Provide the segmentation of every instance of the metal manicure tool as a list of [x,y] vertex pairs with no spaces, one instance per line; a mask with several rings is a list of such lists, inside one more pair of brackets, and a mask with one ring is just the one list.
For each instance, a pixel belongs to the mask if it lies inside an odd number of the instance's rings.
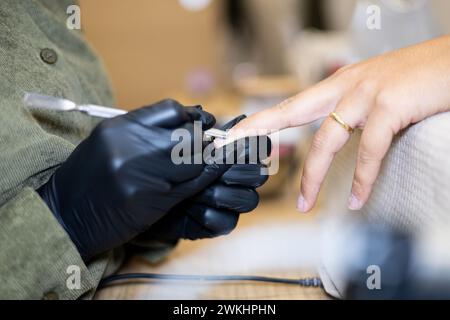
[[[31,108],[52,110],[59,111],[76,111],[85,113],[95,117],[110,118],[126,114],[127,111],[119,109],[89,104],[83,104],[79,105],[72,101],[66,99],[34,93],[25,93],[23,101],[27,107]],[[222,139],[226,139],[227,136],[227,132],[217,129],[211,129],[204,132],[205,140],[210,141],[214,140],[215,138]]]

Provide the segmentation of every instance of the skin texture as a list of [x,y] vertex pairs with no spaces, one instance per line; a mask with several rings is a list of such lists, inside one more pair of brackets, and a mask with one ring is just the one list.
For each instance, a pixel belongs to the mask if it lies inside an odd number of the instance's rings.
[[282,103],[270,109],[261,112],[243,121],[231,131],[227,142],[238,139],[255,130],[271,132],[307,124],[321,118],[327,117],[320,129],[315,135],[304,166],[298,208],[302,212],[309,212],[314,206],[322,184],[335,155],[349,140],[350,134],[327,115],[334,111],[349,125],[362,131],[352,189],[348,203],[349,209],[360,210],[368,199],[379,172],[383,159],[388,151],[395,135],[412,124],[419,122],[435,114],[450,111],[450,36],[445,36],[434,40],[383,55],[343,68],[330,77]]

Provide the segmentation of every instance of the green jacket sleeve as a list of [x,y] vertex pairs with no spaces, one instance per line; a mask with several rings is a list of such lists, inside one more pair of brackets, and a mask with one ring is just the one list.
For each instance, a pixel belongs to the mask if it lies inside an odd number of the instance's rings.
[[[62,97],[77,101],[112,106],[113,102],[109,85],[101,64],[78,30],[69,30],[65,24],[66,15],[64,7],[69,1],[64,2],[51,0],[25,1],[1,0],[0,5],[0,188],[0,298],[21,298],[34,299],[49,298],[72,299],[91,296],[105,270],[109,255],[98,257],[87,265],[83,263],[69,237],[55,219],[50,211],[34,190],[43,185],[70,154],[79,142],[87,136],[98,121],[80,113],[61,113],[43,110],[28,110],[22,102],[24,92],[34,92]],[[40,55],[45,48],[51,49],[58,58],[55,63],[49,63]],[[66,284],[79,266],[80,285],[78,290],[76,281],[68,288]]]
[[[101,277],[117,270],[110,253],[97,257],[88,264],[84,264],[70,239],[38,194],[34,191],[45,183],[82,140],[87,137],[99,120],[77,112],[59,112],[27,109],[22,102],[24,92],[34,92],[66,98],[77,102],[113,106],[114,102],[109,83],[101,63],[91,48],[86,42],[80,30],[71,30],[66,27],[66,7],[75,1],[63,0],[40,0],[32,1],[0,0],[0,298],[7,299],[21,298],[34,299],[49,298],[70,299],[91,298]],[[150,255],[159,259],[169,251],[165,246],[151,246]],[[43,49],[51,50],[58,59],[52,63],[42,58]],[[74,283],[68,286],[78,266],[80,273],[80,287],[74,290]]]
[[30,188],[26,188],[0,208],[0,277],[1,281],[0,290],[0,299],[75,299],[92,294],[102,276],[108,260],[107,256],[98,259],[87,267],[68,236],[36,192]]

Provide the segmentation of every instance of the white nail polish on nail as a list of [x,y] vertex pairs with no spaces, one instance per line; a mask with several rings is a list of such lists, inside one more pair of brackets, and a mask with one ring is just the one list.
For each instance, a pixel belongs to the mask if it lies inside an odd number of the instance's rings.
[[361,209],[363,205],[359,199],[353,194],[350,195],[348,202],[348,206],[350,210],[359,210]]
[[298,199],[297,206],[298,210],[303,213],[306,213],[307,205],[306,201],[302,195],[300,195]]

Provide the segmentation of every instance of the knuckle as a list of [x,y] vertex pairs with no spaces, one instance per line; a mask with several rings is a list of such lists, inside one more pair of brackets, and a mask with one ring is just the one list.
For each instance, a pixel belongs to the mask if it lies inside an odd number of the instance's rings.
[[341,140],[340,136],[336,136],[335,128],[332,124],[334,120],[327,119],[324,124],[315,135],[312,141],[311,146],[311,153],[316,154],[330,156],[335,156],[339,148],[340,140]]
[[167,106],[178,110],[179,109],[183,107],[179,102],[173,99],[165,99],[160,102],[160,103]]
[[325,142],[321,135],[316,135],[313,140],[311,146],[311,152],[316,153],[321,153],[325,146]]
[[376,94],[375,99],[375,103],[377,110],[381,111],[382,112],[391,112],[391,107],[393,99],[392,95],[390,91],[385,89],[382,89]]
[[159,114],[157,113],[166,114],[167,116],[171,115],[175,118],[182,118],[187,117],[187,109],[181,104],[177,101],[172,99],[164,99],[146,108],[150,114]]
[[363,96],[366,97],[372,96],[376,91],[377,87],[377,83],[375,80],[371,79],[366,79],[359,82],[356,87],[356,92],[357,90],[358,94]]
[[109,119],[111,120],[106,120],[97,125],[92,132],[90,136],[90,138],[100,142],[98,142],[98,143],[102,143],[101,142],[106,143],[110,141],[112,139],[113,141],[117,131],[116,127],[120,126],[120,124],[114,119]]
[[371,188],[371,184],[365,180],[365,178],[361,173],[357,171],[355,174],[354,179],[352,186],[352,192],[360,196],[365,193],[366,190]]
[[403,128],[407,126],[408,122],[404,118],[399,111],[391,107],[386,103],[382,105],[377,105],[377,109],[373,111],[369,118],[382,119],[382,121],[377,130],[383,131],[383,133],[388,133],[390,138],[397,133]]
[[362,141],[360,150],[358,154],[358,163],[362,165],[370,165],[378,162],[379,160],[378,158],[371,149],[371,146],[366,142]]
[[340,68],[336,71],[334,75],[337,76],[342,76],[344,74],[348,73],[351,69],[352,67],[353,69],[353,65],[347,65],[345,66],[344,66]]
[[355,173],[353,182],[352,189],[353,190],[360,194],[363,194],[372,189],[373,186],[375,181],[372,177],[367,175],[364,171],[358,170]]
[[353,191],[360,192],[364,189],[362,187],[363,183],[363,179],[359,171],[356,171],[354,177],[352,188]]
[[335,74],[336,77],[351,79],[357,77],[360,73],[359,68],[357,64],[352,64],[339,68]]
[[311,147],[311,151],[315,153],[323,153],[326,149],[327,151],[328,143],[328,130],[323,127],[316,133],[312,141]]
[[297,99],[299,99],[299,95],[295,95],[283,101],[277,105],[275,106],[274,111],[279,115],[282,117],[282,121],[286,124],[286,126],[290,127],[294,125],[293,120],[291,109]]
[[293,95],[295,96],[290,97],[287,99],[278,104],[275,108],[280,112],[284,112],[288,111],[289,106],[298,98],[298,95]]

